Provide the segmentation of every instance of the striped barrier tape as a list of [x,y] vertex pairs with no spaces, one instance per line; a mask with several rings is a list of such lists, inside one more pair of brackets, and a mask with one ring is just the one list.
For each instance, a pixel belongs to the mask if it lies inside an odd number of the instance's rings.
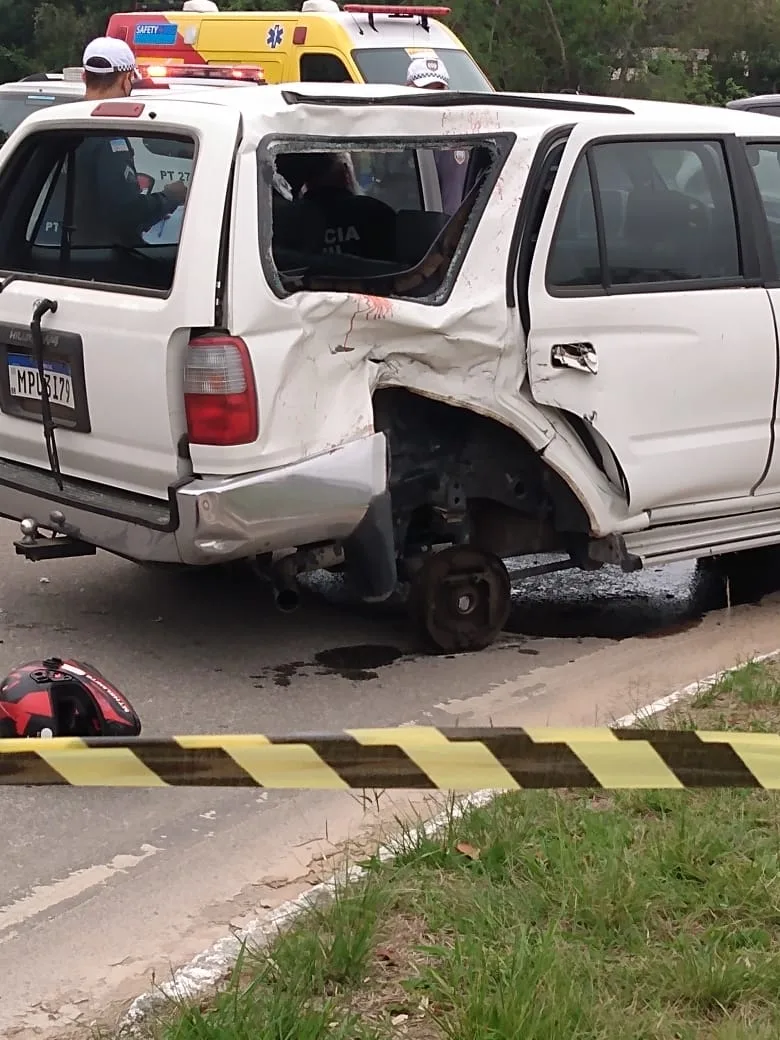
[[0,740],[0,785],[63,785],[109,787],[261,787],[275,789],[436,789],[465,792],[489,789],[555,788],[666,789],[727,787],[780,789],[780,734],[600,728],[449,728],[404,726],[384,729],[353,729],[321,736],[197,735],[157,739],[64,738]]

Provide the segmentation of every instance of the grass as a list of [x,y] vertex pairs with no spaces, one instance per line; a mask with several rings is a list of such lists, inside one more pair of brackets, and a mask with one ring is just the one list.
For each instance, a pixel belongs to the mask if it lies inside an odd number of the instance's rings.
[[[246,950],[230,984],[218,998],[199,1007],[177,1007],[152,1030],[157,1040],[591,1040],[772,1040],[780,1036],[780,861],[780,800],[770,792],[716,790],[709,792],[523,792],[505,796],[450,823],[437,839],[408,828],[396,839],[398,856],[390,865],[371,860],[363,883],[340,890],[332,907],[312,911],[266,951]],[[777,729],[780,722],[780,671],[776,664],[747,665],[659,723],[711,728]]]

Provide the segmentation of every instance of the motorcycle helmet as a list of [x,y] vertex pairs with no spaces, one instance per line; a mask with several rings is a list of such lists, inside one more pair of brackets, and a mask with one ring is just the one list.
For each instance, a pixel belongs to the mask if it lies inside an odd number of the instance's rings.
[[0,684],[0,737],[74,736],[79,737],[133,737],[141,733],[141,721],[128,700],[90,664],[51,658],[27,663],[13,670]]

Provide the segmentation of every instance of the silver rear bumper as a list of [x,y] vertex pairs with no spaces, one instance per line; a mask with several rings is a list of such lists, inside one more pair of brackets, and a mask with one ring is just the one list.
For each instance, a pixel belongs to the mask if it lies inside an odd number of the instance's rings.
[[355,534],[377,503],[387,500],[387,452],[384,434],[377,433],[292,465],[227,479],[197,478],[171,490],[169,502],[143,500],[99,486],[66,480],[64,492],[59,492],[49,473],[0,459],[0,515],[17,520],[32,518],[43,529],[56,530],[130,560],[205,565],[255,556],[270,551],[295,548],[316,542],[345,541]]

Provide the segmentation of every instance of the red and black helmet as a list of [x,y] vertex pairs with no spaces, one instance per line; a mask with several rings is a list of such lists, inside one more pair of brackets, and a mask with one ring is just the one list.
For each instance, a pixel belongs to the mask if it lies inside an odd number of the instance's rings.
[[51,658],[45,660],[26,663],[13,670],[0,684],[0,737],[76,736],[81,737],[136,737],[141,731],[140,719],[127,699],[92,666],[79,662]]

